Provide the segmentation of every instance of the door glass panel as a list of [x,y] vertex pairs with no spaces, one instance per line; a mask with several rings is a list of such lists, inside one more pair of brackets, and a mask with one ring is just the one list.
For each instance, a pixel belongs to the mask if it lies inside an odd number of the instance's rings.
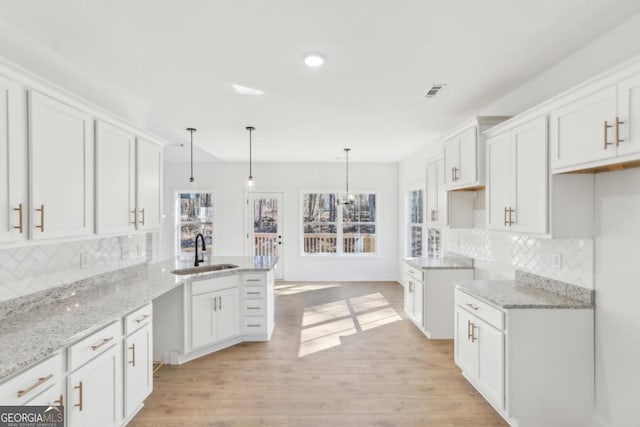
[[254,240],[254,255],[259,256],[277,256],[279,243],[278,224],[278,199],[272,198],[260,198],[254,200],[254,204],[253,208],[254,214],[253,222]]

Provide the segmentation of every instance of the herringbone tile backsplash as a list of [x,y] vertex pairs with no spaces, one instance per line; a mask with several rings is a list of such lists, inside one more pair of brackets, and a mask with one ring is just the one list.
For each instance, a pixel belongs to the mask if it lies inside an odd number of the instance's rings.
[[[0,249],[0,301],[7,300],[89,277],[98,274],[145,262],[147,258],[147,234],[138,235],[110,237],[96,239],[4,249]],[[82,254],[86,254],[86,265],[81,265]]]
[[[590,239],[555,239],[541,238],[515,233],[485,230],[484,226],[485,222],[484,210],[474,211],[474,229],[444,229],[444,242],[445,250],[475,258],[475,267],[488,271],[491,275],[512,278],[516,269],[532,273],[590,289],[594,289],[594,241]],[[554,265],[553,258],[555,253],[561,254],[562,260],[561,266]]]

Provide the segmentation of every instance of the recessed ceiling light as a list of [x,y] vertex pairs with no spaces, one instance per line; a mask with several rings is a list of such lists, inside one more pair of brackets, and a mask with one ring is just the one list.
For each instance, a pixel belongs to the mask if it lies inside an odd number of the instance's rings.
[[304,63],[308,66],[314,68],[322,66],[324,63],[324,55],[320,54],[322,53],[308,53],[304,55]]
[[260,95],[264,94],[264,92],[260,90],[236,84],[232,84],[233,89],[239,94],[246,95]]

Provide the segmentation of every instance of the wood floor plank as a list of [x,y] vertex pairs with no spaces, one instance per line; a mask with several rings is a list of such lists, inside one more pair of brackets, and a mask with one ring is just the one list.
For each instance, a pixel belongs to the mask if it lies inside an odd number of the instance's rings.
[[324,283],[320,282],[279,282],[276,287],[276,328],[272,341],[265,343],[243,343],[179,366],[165,366],[154,376],[154,391],[139,414],[131,421],[130,426],[214,425],[219,426],[506,426],[505,422],[462,376],[453,359],[453,342],[449,340],[428,341],[407,319],[403,311],[403,289],[397,282]]

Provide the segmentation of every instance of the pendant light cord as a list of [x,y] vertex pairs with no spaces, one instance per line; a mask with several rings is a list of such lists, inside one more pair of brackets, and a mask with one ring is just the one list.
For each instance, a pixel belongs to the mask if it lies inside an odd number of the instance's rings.
[[186,128],[188,129],[186,130],[190,132],[190,177],[189,181],[194,183],[193,162],[193,133],[198,130],[194,128]]
[[251,180],[253,179],[252,174],[252,133],[255,129],[255,127],[251,126],[247,126],[245,129],[249,131],[249,139],[250,147],[249,145],[250,151],[250,161],[249,165],[250,169],[249,178]]
[[350,148],[345,148],[344,150],[346,153],[346,193],[345,197],[348,199],[345,201],[348,201],[349,191],[349,156]]

